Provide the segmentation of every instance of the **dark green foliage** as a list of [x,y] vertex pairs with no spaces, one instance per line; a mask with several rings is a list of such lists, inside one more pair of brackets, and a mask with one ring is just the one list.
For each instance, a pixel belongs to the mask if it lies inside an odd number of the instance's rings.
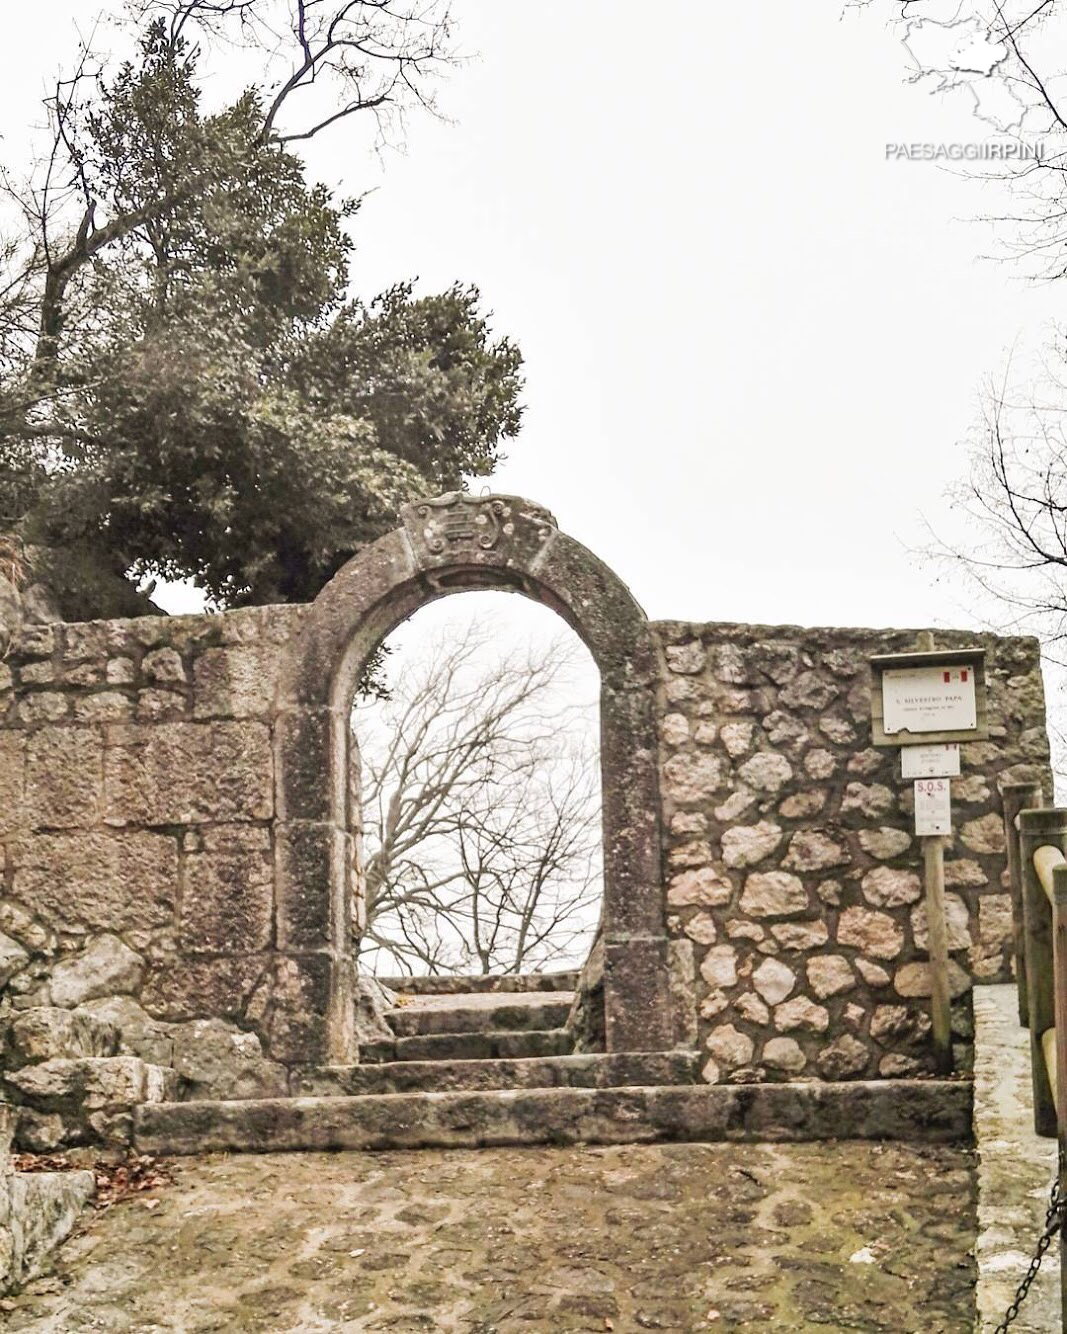
[[[503,441],[519,427],[520,354],[506,339],[493,342],[473,286],[420,297],[405,283],[367,304],[346,298],[351,244],[343,226],[348,209],[306,181],[301,161],[266,134],[262,99],[252,90],[217,115],[202,114],[194,53],[157,23],[148,30],[139,62],[124,66],[64,128],[85,211],[45,262],[31,262],[6,317],[0,365],[0,518],[36,545],[83,549],[108,566],[137,576],[192,577],[221,605],[310,598],[354,549],[392,527],[400,504],[492,473]],[[29,301],[38,328],[19,338]]]

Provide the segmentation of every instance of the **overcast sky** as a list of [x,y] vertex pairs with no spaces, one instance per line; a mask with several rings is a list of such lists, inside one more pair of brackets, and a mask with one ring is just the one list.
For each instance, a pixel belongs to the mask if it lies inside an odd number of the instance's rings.
[[[907,52],[878,12],[841,15],[842,0],[772,0],[732,7],[665,0],[654,6],[609,0],[457,0],[461,45],[475,55],[440,90],[451,123],[412,121],[405,155],[368,156],[361,138],[340,133],[314,146],[312,170],[351,193],[373,188],[356,223],[355,287],[365,295],[417,274],[428,291],[458,279],[479,283],[496,329],[518,340],[526,359],[526,422],[492,488],[532,496],[620,573],[653,617],[825,624],[969,624],[967,593],[934,578],[912,552],[923,540],[921,517],[946,528],[945,488],[962,473],[982,377],[1040,345],[1062,301],[1057,288],[1029,286],[1018,271],[980,259],[992,240],[975,216],[1003,206],[995,192],[924,162],[886,161],[887,141],[978,141],[988,134],[964,92],[940,99],[905,83]],[[24,148],[36,98],[74,44],[73,20],[93,12],[90,0],[6,4],[0,104],[5,161]]]

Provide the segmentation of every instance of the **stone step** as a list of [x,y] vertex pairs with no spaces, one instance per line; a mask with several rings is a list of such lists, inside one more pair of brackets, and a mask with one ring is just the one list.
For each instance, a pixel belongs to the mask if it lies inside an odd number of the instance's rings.
[[264,1100],[146,1104],[136,1109],[134,1139],[137,1151],[161,1154],[195,1154],[218,1151],[250,1152],[397,1149],[588,1143],[628,1143],[656,1141],[779,1141],[865,1139],[944,1143],[971,1139],[972,1085],[964,1080],[885,1080],[869,1082],[670,1086],[604,1089],[560,1088],[482,1092],[420,1093],[357,1097],[300,1097]]
[[384,1064],[327,1067],[294,1075],[291,1088],[297,1096],[362,1096],[406,1093],[568,1087],[597,1088],[690,1084],[696,1080],[700,1059],[698,1053],[670,1052],[666,1053],[592,1053],[542,1058],[465,1060],[447,1062],[411,1061]]
[[580,975],[576,970],[566,972],[527,974],[415,976],[374,977],[375,981],[395,992],[408,995],[476,993],[481,992],[504,993],[550,992],[559,991],[573,992],[577,989]]
[[451,1033],[471,1033],[549,1029],[560,1027],[565,1023],[573,1000],[572,993],[558,993],[548,1000],[543,993],[512,994],[508,993],[474,993],[462,995],[424,995],[414,998],[410,1003],[387,1011],[385,1017],[398,1037]]
[[573,1050],[573,1036],[562,1029],[556,1028],[547,1030],[529,1030],[512,1032],[437,1033],[397,1038],[393,1041],[377,1040],[362,1045],[360,1051],[361,1063],[375,1063],[416,1061],[421,1062],[508,1059],[567,1055]]

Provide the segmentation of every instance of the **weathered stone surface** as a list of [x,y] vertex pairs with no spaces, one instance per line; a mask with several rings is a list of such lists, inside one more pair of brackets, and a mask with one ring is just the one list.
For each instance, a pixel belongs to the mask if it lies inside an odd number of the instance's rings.
[[775,923],[771,928],[771,934],[784,950],[804,951],[824,945],[829,940],[829,930],[824,920]]
[[689,740],[690,734],[689,722],[683,713],[671,713],[664,717],[661,724],[661,734],[665,744],[671,747],[677,747]]
[[891,981],[891,977],[885,969],[869,960],[857,957],[855,964],[857,970],[868,986],[876,989],[887,986]]
[[17,1013],[11,1020],[7,1037],[7,1062],[8,1068],[59,1058],[98,1057],[115,1055],[118,1049],[118,1032],[112,1025],[84,1012],[51,1007],[34,1007]]
[[825,791],[818,790],[794,794],[782,801],[778,808],[779,814],[783,817],[789,819],[807,819],[817,814],[825,807],[827,800],[827,795]]
[[694,803],[707,800],[722,786],[724,774],[723,762],[716,756],[700,752],[685,752],[671,757],[664,766],[665,785],[667,793],[672,799],[682,803]]
[[[946,926],[949,950],[967,949],[971,944],[969,911],[966,904],[958,894],[946,893],[944,897]],[[926,904],[921,902],[911,913],[912,933],[917,949],[924,951],[929,950]]]
[[886,1044],[902,1040],[907,1043],[921,1042],[930,1030],[930,1021],[925,1012],[901,1005],[880,1005],[874,1011],[871,1023],[871,1035],[876,1041]]
[[173,1064],[175,1026],[154,1019],[130,996],[109,996],[88,1001],[73,1012],[108,1025],[119,1035],[122,1053],[138,1056],[149,1065],[169,1066]]
[[665,651],[669,669],[673,672],[681,674],[697,674],[703,670],[706,660],[706,653],[702,644],[698,641],[692,641],[686,644],[668,645]]
[[22,901],[44,910],[56,921],[78,921],[90,928],[105,931],[158,927],[173,920],[178,891],[177,843],[170,835],[133,831],[111,833],[93,830],[74,833],[40,834],[19,844],[15,860],[14,893]]
[[803,872],[820,870],[847,864],[849,860],[847,849],[828,835],[819,830],[801,830],[792,835],[783,865],[789,868]]
[[732,868],[742,868],[758,863],[775,851],[781,842],[782,832],[779,826],[762,821],[754,826],[740,826],[728,829],[722,834],[722,852],[725,865]]
[[787,687],[783,690],[780,697],[782,702],[790,707],[817,710],[823,710],[838,693],[838,687],[822,678],[814,671],[803,672]]
[[851,967],[846,959],[839,955],[824,955],[809,958],[806,965],[808,983],[816,997],[820,1000],[853,989],[857,983]]
[[896,803],[895,794],[887,787],[880,784],[867,785],[853,782],[846,786],[841,807],[843,813],[855,812],[866,818],[874,819],[882,817],[892,810]]
[[82,1210],[95,1191],[94,1173],[84,1169],[62,1172],[17,1173],[0,1184],[0,1209],[7,1216],[4,1224],[0,1225],[0,1237],[6,1234],[11,1240],[6,1263],[0,1260],[0,1292],[25,1284],[45,1271],[54,1250],[71,1232]]
[[793,915],[807,911],[809,907],[808,895],[803,883],[797,876],[783,871],[755,872],[747,876],[739,905],[743,913],[760,918]]
[[186,675],[181,656],[174,648],[164,647],[145,654],[141,669],[148,680],[163,684],[171,684],[184,683]]
[[865,829],[859,833],[860,846],[870,855],[881,860],[888,860],[901,855],[909,849],[912,843],[912,836],[904,830],[884,826],[877,829]]
[[947,888],[972,887],[979,887],[988,883],[988,877],[979,863],[970,859],[957,859],[944,862],[945,884]]
[[985,948],[998,949],[1008,944],[1012,937],[1013,927],[1011,897],[1007,894],[990,894],[979,897],[978,904],[979,941]]
[[90,728],[44,727],[30,736],[27,743],[26,762],[25,819],[31,827],[59,827],[94,824],[99,818],[103,772],[103,748],[101,734]]
[[774,958],[765,958],[753,972],[752,983],[758,993],[767,1004],[776,1005],[787,997],[792,991],[796,983],[796,975],[787,965]]
[[29,956],[27,952],[18,941],[0,932],[0,987],[4,987],[28,962]]
[[747,1065],[751,1062],[754,1051],[754,1044],[750,1036],[737,1029],[732,1023],[716,1027],[709,1036],[705,1045],[720,1067],[731,1069]]
[[837,767],[837,761],[833,754],[823,749],[816,749],[809,752],[804,758],[804,767],[809,776],[820,781],[830,778],[834,773]]
[[851,946],[878,959],[892,959],[898,956],[904,944],[904,931],[894,918],[883,912],[856,907],[843,910],[838,924],[837,939],[839,944]]
[[54,1004],[61,1007],[75,1007],[90,999],[120,993],[135,993],[140,986],[144,971],[143,959],[113,934],[103,934],[92,939],[83,952],[74,958],[61,961],[52,972],[50,991]]
[[206,650],[197,657],[194,667],[194,715],[198,717],[220,717],[238,719],[265,715],[272,706],[278,670],[278,646],[271,644],[259,643]]
[[740,1017],[754,1024],[764,1026],[769,1022],[770,1013],[767,1005],[753,992],[744,992],[734,1001],[734,1008]]
[[739,773],[742,780],[751,788],[759,792],[775,794],[792,778],[793,773],[792,766],[784,756],[770,752],[761,752],[753,756],[740,766]]
[[718,945],[709,949],[700,965],[700,974],[709,986],[717,988],[731,987],[737,983],[737,951],[730,945]]
[[817,1065],[824,1078],[834,1080],[855,1079],[863,1076],[871,1062],[871,1054],[865,1044],[850,1034],[843,1034],[821,1050],[817,1059]]
[[201,1020],[178,1026],[174,1031],[174,1068],[191,1097],[244,1098],[283,1096],[288,1092],[286,1067],[264,1057],[260,1040],[254,1033],[241,1031],[220,1020]]
[[734,888],[728,878],[712,866],[703,866],[698,869],[683,872],[673,877],[668,888],[667,903],[673,907],[702,906],[719,906],[729,902]]
[[164,723],[153,726],[117,725],[111,730],[111,742],[105,756],[105,818],[112,824],[168,825],[269,818],[273,811],[273,771],[268,729],[260,722],[218,722],[208,723]]
[[717,938],[717,930],[714,920],[710,914],[701,912],[696,914],[687,921],[684,927],[685,934],[692,940],[703,945],[709,945],[714,944]]
[[244,831],[236,827],[226,848],[187,855],[185,862],[181,903],[180,940],[182,948],[191,952],[224,953],[245,953],[266,949],[271,942],[273,904],[273,867],[269,849],[264,849],[258,830]]
[[756,726],[752,721],[734,721],[724,724],[720,733],[723,745],[728,755],[733,759],[737,759],[745,755],[753,748]]
[[[931,996],[931,986],[928,962],[913,962],[901,966],[896,972],[894,978],[894,988],[900,995],[911,998]],[[950,995],[955,998],[966,993],[971,987],[971,980],[955,960],[950,959],[948,973]]]
[[960,832],[960,837],[964,846],[973,852],[991,855],[1004,853],[1005,847],[1003,820],[998,814],[992,812],[986,815],[964,823]]
[[780,1070],[790,1074],[799,1074],[806,1066],[806,1058],[796,1039],[783,1037],[772,1037],[765,1043],[761,1059],[763,1064],[773,1069]]
[[25,818],[23,806],[25,779],[25,756],[26,738],[22,732],[0,732],[0,836],[18,829]]
[[918,873],[881,866],[868,872],[863,878],[861,885],[863,895],[870,904],[882,908],[895,908],[917,902],[922,896],[922,884]]
[[816,1004],[807,996],[797,995],[777,1006],[774,1011],[774,1025],[780,1032],[788,1032],[801,1028],[811,1032],[820,1033],[825,1032],[829,1026],[829,1014],[825,1008]]

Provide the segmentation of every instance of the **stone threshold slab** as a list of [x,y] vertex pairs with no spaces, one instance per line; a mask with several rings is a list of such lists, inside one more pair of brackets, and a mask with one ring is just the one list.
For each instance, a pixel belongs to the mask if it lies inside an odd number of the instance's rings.
[[965,1081],[888,1080],[837,1084],[806,1083],[740,1086],[674,1086],[600,1090],[571,1088],[145,1104],[136,1110],[134,1140],[137,1150],[165,1155],[228,1151],[364,1150],[550,1144],[744,1140],[774,1142],[812,1140],[874,1139],[937,1143],[970,1141],[972,1132],[972,1085]]

